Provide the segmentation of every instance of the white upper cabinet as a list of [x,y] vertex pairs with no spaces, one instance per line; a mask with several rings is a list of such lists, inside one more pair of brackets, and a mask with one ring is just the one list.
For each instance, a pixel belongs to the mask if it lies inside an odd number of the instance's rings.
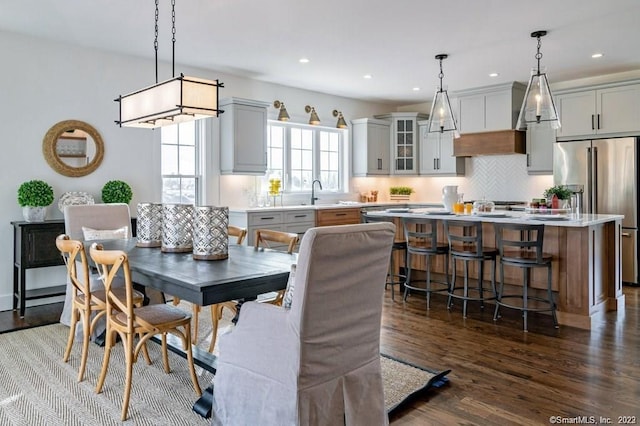
[[528,125],[526,136],[527,171],[529,175],[539,174],[553,174],[553,147],[556,140],[556,130],[547,125],[534,123]]
[[220,107],[225,111],[220,116],[220,174],[235,174],[260,175],[265,173],[267,168],[267,108],[270,104],[265,102],[236,98],[220,99]]
[[588,138],[598,135],[598,137],[636,135],[640,130],[640,83],[626,84],[606,85],[595,87],[558,92],[555,97],[562,127],[557,132],[558,139],[577,138]]
[[391,125],[389,121],[366,118],[351,120],[352,128],[352,145],[353,149],[352,158],[353,176],[377,176],[390,174],[390,131]]
[[397,112],[388,114],[375,116],[376,119],[391,120],[391,174],[402,175],[417,175],[419,170],[418,163],[419,161],[418,120],[428,119],[428,114],[423,114],[415,112]]
[[457,176],[465,174],[465,159],[462,157],[453,157],[453,132],[445,132],[441,133],[437,132],[428,133],[428,121],[418,121],[420,139],[419,143],[420,147],[419,151],[420,155],[419,171],[420,175]]
[[453,96],[452,104],[458,119],[458,126],[460,133],[471,133],[487,131],[506,130],[515,128],[519,112],[526,88],[523,84],[516,82],[507,84],[497,85],[457,92]]

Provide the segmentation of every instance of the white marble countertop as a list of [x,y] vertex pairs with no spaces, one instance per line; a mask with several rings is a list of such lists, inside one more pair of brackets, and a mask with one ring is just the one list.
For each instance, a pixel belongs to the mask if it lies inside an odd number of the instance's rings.
[[491,214],[477,215],[467,215],[463,214],[457,215],[449,213],[439,213],[434,209],[430,211],[425,211],[429,209],[411,209],[406,212],[395,211],[391,212],[386,210],[373,212],[368,212],[369,215],[389,217],[421,217],[445,220],[449,219],[475,221],[480,221],[494,223],[544,224],[549,226],[572,227],[584,227],[623,219],[624,215],[590,214],[582,214],[578,217],[570,214],[564,215],[548,215],[540,214],[534,215],[516,211],[495,212]]

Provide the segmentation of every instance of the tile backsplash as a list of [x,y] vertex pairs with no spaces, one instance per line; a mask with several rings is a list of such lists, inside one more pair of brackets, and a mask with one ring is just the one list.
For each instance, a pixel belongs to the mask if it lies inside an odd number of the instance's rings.
[[[433,177],[427,176],[405,177],[400,176],[351,178],[350,182],[351,192],[347,194],[334,194],[320,193],[320,202],[334,202],[340,200],[359,200],[358,194],[378,190],[378,201],[383,202],[389,201],[389,186],[411,186],[416,191],[411,196],[411,202],[428,202],[437,203],[441,202],[441,188],[446,185],[458,185],[458,192],[464,194],[464,201],[470,201],[484,198],[496,201],[525,201],[542,196],[544,190],[553,185],[553,177],[549,175],[528,175],[526,168],[526,155],[505,155],[501,156],[490,156],[470,157],[465,160],[466,175],[461,177]],[[257,177],[224,175],[220,177],[221,186],[220,191],[221,202],[226,205],[242,207],[247,207],[255,202],[256,194],[260,193],[261,178]],[[309,196],[305,195],[284,197],[284,204],[309,204]]]

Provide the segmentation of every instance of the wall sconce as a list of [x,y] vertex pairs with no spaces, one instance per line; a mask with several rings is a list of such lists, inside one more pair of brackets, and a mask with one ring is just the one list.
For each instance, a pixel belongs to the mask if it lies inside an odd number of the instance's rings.
[[333,116],[338,118],[336,126],[336,128],[344,129],[348,127],[346,122],[341,111],[335,110],[333,110]]
[[547,31],[542,30],[531,33],[531,37],[537,38],[537,52],[535,56],[537,63],[537,68],[533,69],[521,108],[516,128],[521,130],[525,130],[529,123],[548,123],[554,129],[559,129],[561,125],[549,86],[546,74],[546,72],[541,72],[540,61],[542,55],[540,51],[541,43],[540,39],[547,34]]
[[[173,44],[173,78],[159,83],[158,78],[158,31],[158,4],[156,0],[155,17],[155,42],[154,40],[156,84],[125,95],[120,96],[114,101],[119,102],[119,119],[115,123],[121,126],[131,127],[154,128],[177,123],[191,121],[212,116],[217,117],[222,111],[218,106],[218,89],[225,86],[217,80],[211,80],[175,74],[175,18],[172,22]],[[172,16],[175,16],[175,0],[172,3]]]
[[279,113],[277,119],[279,121],[287,121],[291,118],[290,117],[285,107],[284,103],[278,100],[275,100],[273,104],[275,108],[279,108]]
[[429,117],[429,121],[428,132],[437,132],[442,133],[446,131],[453,131],[456,138],[459,136],[449,99],[447,91],[443,89],[442,81],[444,76],[442,69],[442,61],[449,56],[446,54],[437,54],[434,59],[439,60],[440,72],[438,76],[440,81],[439,89],[437,89],[433,99],[431,111]]
[[310,113],[310,117],[309,122],[310,125],[318,125],[320,124],[320,120],[315,110],[315,108],[308,105],[306,105],[305,108],[306,113]]

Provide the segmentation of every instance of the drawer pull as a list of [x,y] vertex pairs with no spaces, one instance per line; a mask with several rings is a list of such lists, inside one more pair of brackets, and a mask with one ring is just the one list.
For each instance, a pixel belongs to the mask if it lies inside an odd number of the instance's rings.
[[307,217],[306,213],[305,215],[296,215],[293,217],[298,218],[302,218]]
[[276,219],[273,216],[271,217],[262,217],[259,219],[264,220],[271,220]]
[[631,237],[631,234],[627,232],[622,232],[621,235],[623,237]]
[[334,215],[339,216],[345,216],[348,214],[346,213],[337,213]]

